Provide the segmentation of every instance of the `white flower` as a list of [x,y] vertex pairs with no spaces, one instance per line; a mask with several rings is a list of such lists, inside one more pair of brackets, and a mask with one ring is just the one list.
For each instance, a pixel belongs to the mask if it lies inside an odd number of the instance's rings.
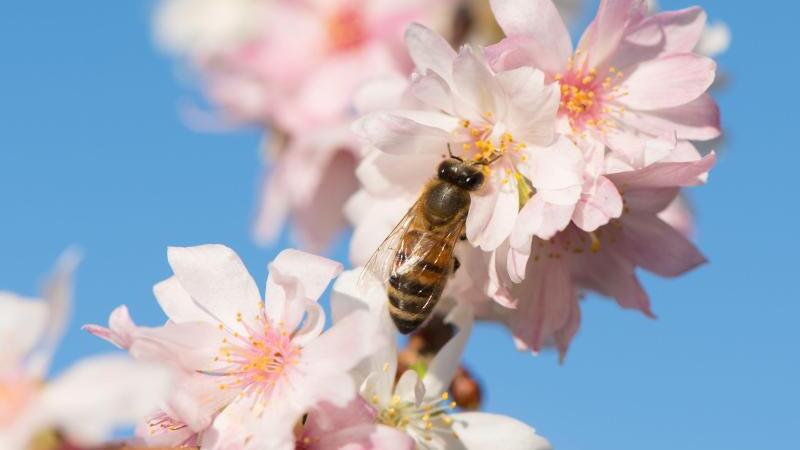
[[368,310],[387,335],[386,345],[376,352],[355,370],[356,381],[361,383],[361,396],[377,410],[376,418],[379,423],[399,429],[412,437],[420,449],[445,449],[484,450],[490,448],[513,450],[545,450],[551,448],[549,443],[528,426],[512,418],[494,414],[453,412],[454,404],[450,402],[447,390],[451,383],[473,324],[473,317],[470,307],[458,306],[452,310],[445,320],[457,328],[456,334],[433,359],[421,379],[414,370],[405,371],[396,385],[397,352],[394,338],[396,331],[388,315],[386,294],[380,287],[380,283],[373,283],[368,291],[364,293],[356,286],[361,270],[357,269],[342,274],[335,284],[331,302],[335,321],[340,317],[349,315],[354,310]]

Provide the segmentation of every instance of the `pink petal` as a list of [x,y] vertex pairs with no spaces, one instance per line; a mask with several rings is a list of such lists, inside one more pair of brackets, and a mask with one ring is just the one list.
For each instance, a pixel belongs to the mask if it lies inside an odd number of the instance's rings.
[[650,18],[662,27],[666,41],[662,51],[665,53],[685,53],[692,52],[696,47],[699,42],[706,24],[706,12],[701,8],[696,6],[680,10],[663,12],[656,14]]
[[206,245],[194,247],[169,247],[168,252],[168,260],[177,278],[183,287],[202,308],[229,328],[237,330],[244,334],[246,330],[242,322],[236,320],[240,314],[246,322],[260,314],[261,297],[258,288],[239,257],[233,250],[222,245]]
[[84,325],[82,329],[111,343],[121,349],[128,349],[131,345],[133,341],[133,334],[138,328],[132,320],[126,306],[122,305],[114,309],[109,318],[109,328],[96,325]]
[[469,47],[463,47],[453,63],[453,87],[457,94],[455,108],[459,116],[465,118],[476,121],[480,120],[486,112],[493,113],[495,117],[502,117],[505,109],[504,97],[497,81],[484,60],[480,57]]
[[622,197],[614,184],[607,177],[600,177],[597,181],[596,189],[591,195],[585,195],[577,205],[572,219],[578,227],[588,232],[594,231],[601,226],[606,224],[612,219],[617,218],[622,214],[623,208]]
[[654,317],[651,310],[649,297],[642,287],[635,273],[635,264],[620,253],[616,246],[606,241],[601,241],[600,251],[596,253],[584,253],[576,256],[571,259],[573,274],[577,283],[582,287],[591,289],[603,295],[613,298],[622,308],[639,310],[649,317]]
[[668,133],[677,133],[677,138],[683,140],[699,140],[703,141],[718,138],[721,132],[719,107],[710,95],[704,94],[694,100],[677,107],[646,112],[640,111],[628,111],[622,119],[625,123],[649,134],[660,135]]
[[510,319],[510,324],[515,337],[529,348],[537,352],[543,348],[546,342],[562,329],[569,325],[574,303],[578,301],[570,276],[565,257],[550,257],[547,251],[540,251],[538,261],[534,256],[528,266],[528,272],[523,283],[519,285],[518,292],[521,297],[517,309]]
[[485,52],[487,59],[492,67],[497,71],[510,70],[523,67],[537,68],[552,76],[563,71],[566,64],[566,60],[553,52],[550,48],[546,47],[538,41],[526,36],[519,35],[505,38],[499,43],[486,47]]
[[693,269],[707,261],[694,245],[679,232],[652,214],[644,213],[632,213],[624,218],[624,228],[626,248],[626,254],[638,265],[652,272],[665,277],[676,277]]
[[568,31],[555,6],[551,0],[491,0],[490,5],[498,23],[508,37],[524,36],[536,42],[545,54],[541,59],[558,62],[559,68],[565,64],[572,51],[572,42]]
[[376,418],[376,410],[359,395],[343,407],[338,407],[326,402],[321,403],[308,413],[308,418],[303,426],[304,434],[310,437],[322,437],[330,432],[351,426],[366,424],[374,425]]
[[672,187],[697,185],[699,176],[709,171],[716,164],[716,154],[713,152],[697,162],[673,162],[657,163],[643,169],[609,175],[614,184],[624,191],[631,189]]
[[577,47],[587,58],[588,67],[598,67],[614,54],[618,48],[625,34],[628,25],[631,21],[638,20],[642,17],[644,10],[643,2],[639,0],[602,0],[595,18],[582,37]]
[[554,343],[559,353],[559,362],[563,364],[570,345],[575,336],[576,336],[581,324],[581,313],[580,304],[577,302],[573,302],[571,311],[569,317],[564,325],[554,333],[553,338]]
[[663,210],[676,198],[680,191],[678,187],[668,187],[666,188],[640,189],[633,189],[626,191],[624,197],[628,208],[635,211],[649,212],[655,214]]
[[673,54],[643,63],[632,69],[627,70],[630,74],[621,87],[622,91],[628,93],[617,100],[628,108],[646,111],[650,111],[677,107],[692,102],[706,92],[713,82],[715,77],[716,65],[713,60],[692,54]]

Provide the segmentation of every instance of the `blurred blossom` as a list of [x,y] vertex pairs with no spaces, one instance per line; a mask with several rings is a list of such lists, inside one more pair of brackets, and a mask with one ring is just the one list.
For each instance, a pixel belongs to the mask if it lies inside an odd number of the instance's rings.
[[0,447],[4,450],[21,450],[41,445],[57,448],[62,445],[97,446],[110,437],[117,427],[129,425],[156,405],[166,394],[171,380],[166,369],[115,355],[89,357],[78,362],[51,381],[45,382],[51,359],[67,322],[72,300],[73,274],[79,259],[73,250],[62,255],[54,271],[45,284],[42,299],[26,299],[9,292],[0,293],[0,340],[3,346],[0,352]]
[[165,46],[188,56],[207,86],[208,96],[220,107],[227,121],[255,124],[268,129],[268,139],[279,141],[266,146],[265,159],[271,170],[264,180],[254,234],[258,242],[269,243],[277,237],[287,219],[292,219],[296,236],[304,246],[319,251],[346,225],[338,205],[355,191],[354,173],[358,150],[348,126],[352,118],[352,92],[365,80],[398,70],[406,73],[411,66],[402,44],[403,29],[412,21],[421,21],[441,29],[450,27],[457,0],[335,0],[331,1],[261,0],[164,0],[157,16],[157,34]]
[[216,57],[257,36],[265,9],[266,2],[262,0],[162,0],[155,15],[155,32],[158,42],[166,49],[180,56],[188,58],[196,63],[207,63]]
[[681,195],[677,197],[662,211],[658,215],[658,217],[678,231],[688,239],[692,239],[695,234],[695,227],[694,216],[688,199]]
[[[551,0],[494,0],[490,3],[507,38],[487,49],[465,46],[457,54],[441,36],[422,26],[413,24],[407,31],[408,49],[416,68],[409,82],[387,77],[373,81],[358,92],[355,101],[364,117],[353,126],[365,143],[365,154],[356,172],[362,188],[349,200],[345,212],[355,227],[350,253],[354,264],[363,264],[415,200],[441,160],[448,157],[448,144],[454,154],[474,161],[492,162],[485,172],[487,183],[473,194],[465,229],[468,241],[457,246],[461,267],[444,296],[472,306],[479,318],[504,321],[511,327],[519,348],[537,352],[548,345],[556,345],[563,357],[580,324],[579,297],[585,288],[615,298],[620,305],[652,315],[649,302],[633,271],[638,266],[670,278],[686,272],[705,260],[674,228],[656,217],[678,194],[679,187],[703,184],[716,159],[713,153],[704,158],[691,141],[707,141],[720,136],[719,108],[706,91],[715,78],[715,62],[693,52],[703,33],[706,14],[698,7],[647,16],[642,1],[602,1],[596,16],[575,49],[563,22]],[[674,178],[662,175],[675,170]]]
[[206,246],[168,249],[168,259],[175,275],[155,286],[154,293],[169,320],[163,327],[147,328],[134,325],[123,305],[112,314],[108,328],[90,325],[87,330],[127,350],[138,359],[163,362],[175,367],[183,374],[181,382],[160,413],[147,421],[151,428],[140,427],[140,437],[147,441],[149,432],[160,436],[159,441],[175,445],[182,442],[200,441],[203,449],[254,448],[293,448],[295,425],[308,410],[324,402],[344,408],[355,396],[354,384],[347,371],[383,342],[367,312],[354,312],[323,333],[325,314],[317,301],[330,281],[341,271],[341,265],[327,259],[294,250],[284,250],[269,266],[265,304],[254,281],[237,255],[229,248],[219,245]]
[[[697,53],[711,57],[714,57],[726,52],[730,45],[731,39],[731,32],[729,27],[724,22],[718,21],[714,23],[706,24],[701,37],[694,50]],[[650,14],[656,14],[660,8],[657,0],[646,0],[647,7]]]
[[380,323],[380,328],[386,335],[383,346],[353,371],[364,401],[375,411],[375,420],[378,424],[402,430],[417,443],[417,448],[438,449],[482,449],[492,448],[542,450],[551,448],[548,442],[527,425],[506,416],[474,412],[453,412],[454,405],[447,391],[458,369],[461,356],[471,331],[473,322],[472,310],[466,304],[455,308],[446,317],[445,322],[453,325],[457,331],[425,368],[404,371],[395,384],[397,368],[396,330],[388,314],[386,293],[379,282],[370,283],[366,290],[357,285],[361,269],[343,273],[335,283],[331,301],[334,317],[346,317],[354,311],[368,311],[373,320]]
[[701,39],[696,48],[698,53],[710,56],[717,56],[727,51],[729,47],[732,38],[730,28],[723,22],[715,22],[717,23],[708,24],[704,30]]

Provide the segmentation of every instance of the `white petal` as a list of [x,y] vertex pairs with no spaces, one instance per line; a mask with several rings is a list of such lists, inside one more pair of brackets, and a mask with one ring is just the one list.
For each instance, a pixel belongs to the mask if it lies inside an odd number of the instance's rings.
[[363,272],[364,268],[357,268],[350,271],[345,272],[339,277],[334,285],[331,297],[331,307],[334,324],[337,324],[349,315],[358,311],[366,311],[378,325],[378,330],[384,343],[353,371],[359,385],[370,373],[379,372],[395,373],[397,364],[396,335],[396,329],[388,313],[386,291],[383,283],[375,279],[371,272]]
[[369,144],[382,151],[394,154],[411,154],[442,153],[446,147],[446,144],[451,137],[450,132],[458,126],[458,120],[442,115],[438,115],[440,119],[452,121],[447,129],[429,125],[420,121],[431,118],[437,114],[430,113],[413,115],[407,112],[396,112],[394,113],[378,113],[366,116],[354,123],[353,128],[354,132],[366,140]]
[[196,322],[200,321],[203,322],[215,323],[215,319],[205,311],[197,304],[183,287],[177,277],[173,276],[157,284],[153,288],[154,294],[160,306],[169,319],[175,323]]
[[194,247],[169,247],[168,252],[168,260],[176,276],[185,290],[190,294],[200,307],[229,328],[246,333],[246,329],[243,323],[236,320],[240,313],[244,321],[252,321],[261,311],[262,300],[256,284],[239,257],[233,250],[222,245],[205,245]]
[[551,0],[491,0],[491,6],[497,21],[507,36],[524,36],[529,37],[541,44],[552,55],[549,59],[565,62],[572,52],[572,42],[568,31],[555,6]]
[[445,80],[451,80],[453,62],[456,56],[455,52],[447,41],[440,35],[426,27],[417,23],[413,23],[406,29],[405,38],[409,53],[416,66],[419,73],[424,74],[427,70],[431,70]]
[[548,450],[552,448],[547,440],[537,435],[534,429],[519,421],[510,417],[492,414],[476,412],[472,413],[459,413],[452,416],[454,420],[453,429],[467,450],[482,450],[493,448],[508,450]]
[[0,339],[3,343],[3,347],[0,353],[0,370],[20,366],[23,360],[39,341],[46,330],[46,326],[49,314],[49,307],[45,302],[20,297],[13,293],[7,292],[0,292]]
[[274,323],[282,323],[288,332],[294,330],[300,322],[305,312],[313,313],[307,306],[306,302],[316,302],[325,290],[332,279],[342,271],[342,265],[332,260],[296,250],[289,249],[281,252],[269,266],[269,273],[266,289],[266,316]]
[[453,70],[453,75],[455,91],[454,106],[460,117],[476,121],[480,120],[487,112],[498,118],[503,117],[506,107],[505,98],[499,85],[482,56],[477,55],[470,47],[464,47],[459,53],[454,63]]
[[425,387],[415,370],[408,370],[402,374],[395,387],[395,394],[404,402],[411,402],[418,406],[420,405],[425,394]]
[[473,321],[473,314],[471,308],[467,305],[458,305],[446,317],[445,322],[454,325],[457,329],[456,333],[439,352],[433,359],[430,364],[423,380],[425,387],[425,399],[437,399],[449,388],[456,370],[460,364],[461,356],[471,332]]

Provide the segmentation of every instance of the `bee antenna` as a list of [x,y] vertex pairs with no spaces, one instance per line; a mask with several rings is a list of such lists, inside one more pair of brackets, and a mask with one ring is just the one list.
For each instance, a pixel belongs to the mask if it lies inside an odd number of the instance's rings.
[[464,162],[463,159],[453,154],[452,151],[450,143],[449,142],[446,144],[448,151],[448,155],[449,153],[450,158],[455,159],[463,163]]
[[487,166],[493,163],[497,160],[503,155],[501,154],[496,154],[494,157],[488,160],[481,160],[476,164],[480,165]]

